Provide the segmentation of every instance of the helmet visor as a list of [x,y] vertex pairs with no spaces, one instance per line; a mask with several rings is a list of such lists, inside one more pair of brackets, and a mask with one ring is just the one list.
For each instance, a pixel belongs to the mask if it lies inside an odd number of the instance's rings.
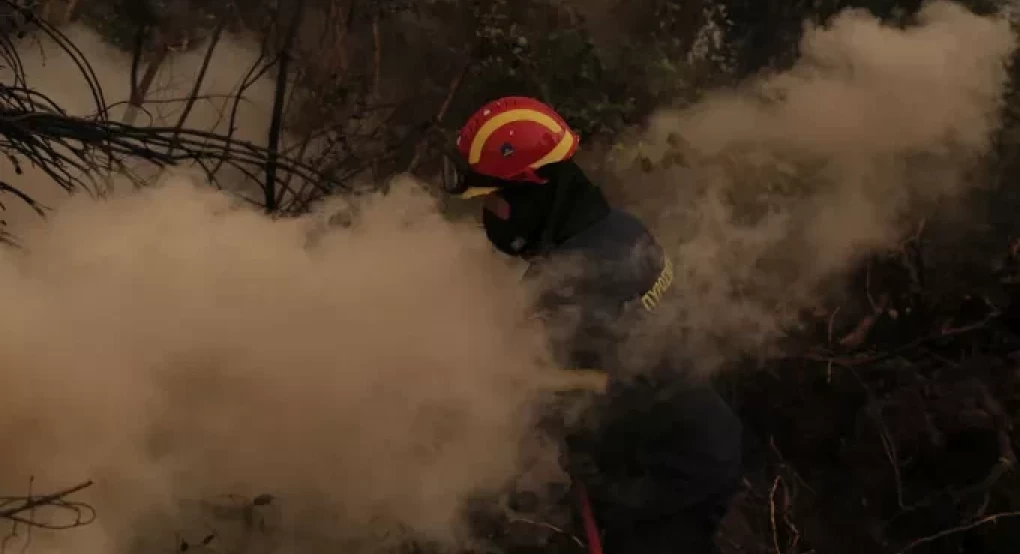
[[490,194],[508,183],[500,179],[480,174],[471,170],[467,163],[456,152],[446,152],[443,158],[442,177],[442,186],[445,193],[459,198],[468,199]]

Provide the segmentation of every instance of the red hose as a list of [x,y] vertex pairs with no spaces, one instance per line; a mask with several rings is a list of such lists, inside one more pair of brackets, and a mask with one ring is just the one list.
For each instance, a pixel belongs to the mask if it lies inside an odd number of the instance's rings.
[[585,532],[588,550],[588,554],[603,554],[602,543],[592,507],[586,490],[582,483],[576,483],[578,493],[581,517]]

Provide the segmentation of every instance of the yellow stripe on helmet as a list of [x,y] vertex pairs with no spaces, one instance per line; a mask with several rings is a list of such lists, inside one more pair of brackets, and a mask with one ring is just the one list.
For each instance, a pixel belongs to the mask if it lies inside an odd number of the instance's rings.
[[575,140],[574,135],[570,132],[566,132],[555,148],[545,156],[531,165],[532,170],[548,164],[563,161],[567,156],[574,145]]
[[[576,139],[572,133],[567,132],[553,150],[543,158],[530,165],[531,169],[536,169],[547,164],[554,163],[565,159],[573,147]],[[497,191],[500,187],[471,187],[456,196],[462,199],[471,199],[487,195]]]
[[[520,108],[506,111],[491,118],[481,126],[473,139],[470,147],[468,160],[471,165],[477,164],[481,158],[482,151],[487,141],[497,130],[510,123],[521,121],[527,121],[537,123],[545,127],[554,134],[563,133],[563,128],[556,120],[545,114],[535,110]],[[556,150],[563,144],[562,139]]]

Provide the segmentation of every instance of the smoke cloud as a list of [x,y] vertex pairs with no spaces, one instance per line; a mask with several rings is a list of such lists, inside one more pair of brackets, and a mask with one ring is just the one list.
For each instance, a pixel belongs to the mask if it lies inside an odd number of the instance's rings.
[[[148,531],[161,540],[172,540],[133,516],[178,515],[179,501],[227,494],[274,494],[286,508],[316,506],[329,516],[319,520],[302,513],[303,526],[324,525],[304,537],[364,539],[367,532],[401,527],[441,542],[458,538],[464,499],[498,489],[517,474],[527,448],[534,383],[542,374],[542,337],[523,322],[529,298],[518,285],[519,274],[493,258],[477,232],[444,222],[424,195],[401,191],[364,207],[353,227],[339,232],[322,228],[319,216],[279,222],[231,204],[223,194],[172,177],[161,186],[96,202],[79,197],[64,205],[48,223],[24,232],[25,251],[3,254],[0,291],[6,311],[0,347],[7,399],[3,407],[3,490],[21,491],[34,474],[36,490],[66,486],[69,480],[97,480],[92,496],[101,514],[95,540],[126,540]],[[89,551],[89,542],[71,533],[75,551]]]
[[[74,497],[93,503],[100,519],[85,529],[31,538],[32,548],[60,552],[111,552],[174,548],[179,539],[194,543],[215,532],[214,548],[258,551],[331,550],[378,552],[410,535],[447,546],[468,540],[463,512],[468,499],[497,491],[525,473],[543,482],[559,478],[554,450],[532,437],[534,400],[547,376],[543,336],[526,318],[531,293],[519,285],[520,270],[495,257],[476,228],[446,222],[418,182],[398,181],[389,197],[365,200],[352,211],[338,200],[301,219],[276,222],[183,173],[159,176],[155,168],[138,166],[153,187],[135,191],[126,178],[116,177],[101,201],[84,194],[68,196],[41,171],[28,165],[21,176],[2,160],[2,177],[54,210],[45,221],[18,202],[7,202],[4,217],[23,248],[0,252],[0,295],[7,314],[0,350],[8,401],[3,405],[3,492],[50,492],[91,478],[96,485]],[[200,96],[185,125],[225,133],[237,88],[259,56],[254,45],[225,35],[212,57]],[[20,51],[30,84],[73,115],[90,116],[97,110],[75,63],[52,42],[32,35]],[[170,56],[157,75],[134,124],[175,126],[206,52],[203,48]],[[123,121],[128,111],[130,56],[107,45],[91,30],[73,25],[64,31],[90,62],[111,106],[109,118]],[[238,139],[265,145],[273,96],[271,74],[245,89],[232,134]],[[342,231],[325,223],[336,208],[358,216]],[[253,498],[264,493],[279,499],[255,510],[230,494]],[[65,515],[39,512],[36,517],[67,524]],[[549,469],[536,477],[534,463]]]
[[[650,221],[674,258],[679,306],[662,317],[688,331],[688,340],[672,347],[690,350],[701,366],[712,369],[737,352],[763,353],[796,319],[799,310],[817,303],[834,280],[870,252],[895,246],[930,210],[982,185],[977,169],[989,149],[1007,81],[1007,63],[1017,44],[1007,19],[977,16],[954,3],[930,2],[905,29],[883,25],[867,12],[850,10],[837,15],[827,26],[807,26],[798,63],[788,70],[751,81],[734,90],[711,92],[691,107],[657,113],[637,146],[624,150],[617,159],[622,198]],[[643,159],[646,172],[633,169],[638,158]]]

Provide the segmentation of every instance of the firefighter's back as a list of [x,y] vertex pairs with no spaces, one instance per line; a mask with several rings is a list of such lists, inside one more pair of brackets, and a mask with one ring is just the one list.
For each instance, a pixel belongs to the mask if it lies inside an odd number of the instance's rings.
[[[636,352],[632,344],[640,344],[641,326],[658,324],[654,312],[668,309],[677,262],[669,258],[638,218],[615,208],[604,219],[562,244],[534,269],[535,276],[554,274],[545,303],[555,322],[557,309],[561,309],[572,330],[559,346],[566,366],[603,369],[610,375],[606,393],[596,404],[594,414],[595,428],[577,432],[570,441],[572,456],[588,458],[592,471],[578,477],[587,481],[598,518],[605,532],[607,554],[672,552],[711,552],[716,529],[739,483],[741,423],[708,383],[696,381],[663,345],[660,331],[651,352]],[[560,272],[550,270],[558,263],[566,264]],[[558,282],[554,273],[564,275]]]

